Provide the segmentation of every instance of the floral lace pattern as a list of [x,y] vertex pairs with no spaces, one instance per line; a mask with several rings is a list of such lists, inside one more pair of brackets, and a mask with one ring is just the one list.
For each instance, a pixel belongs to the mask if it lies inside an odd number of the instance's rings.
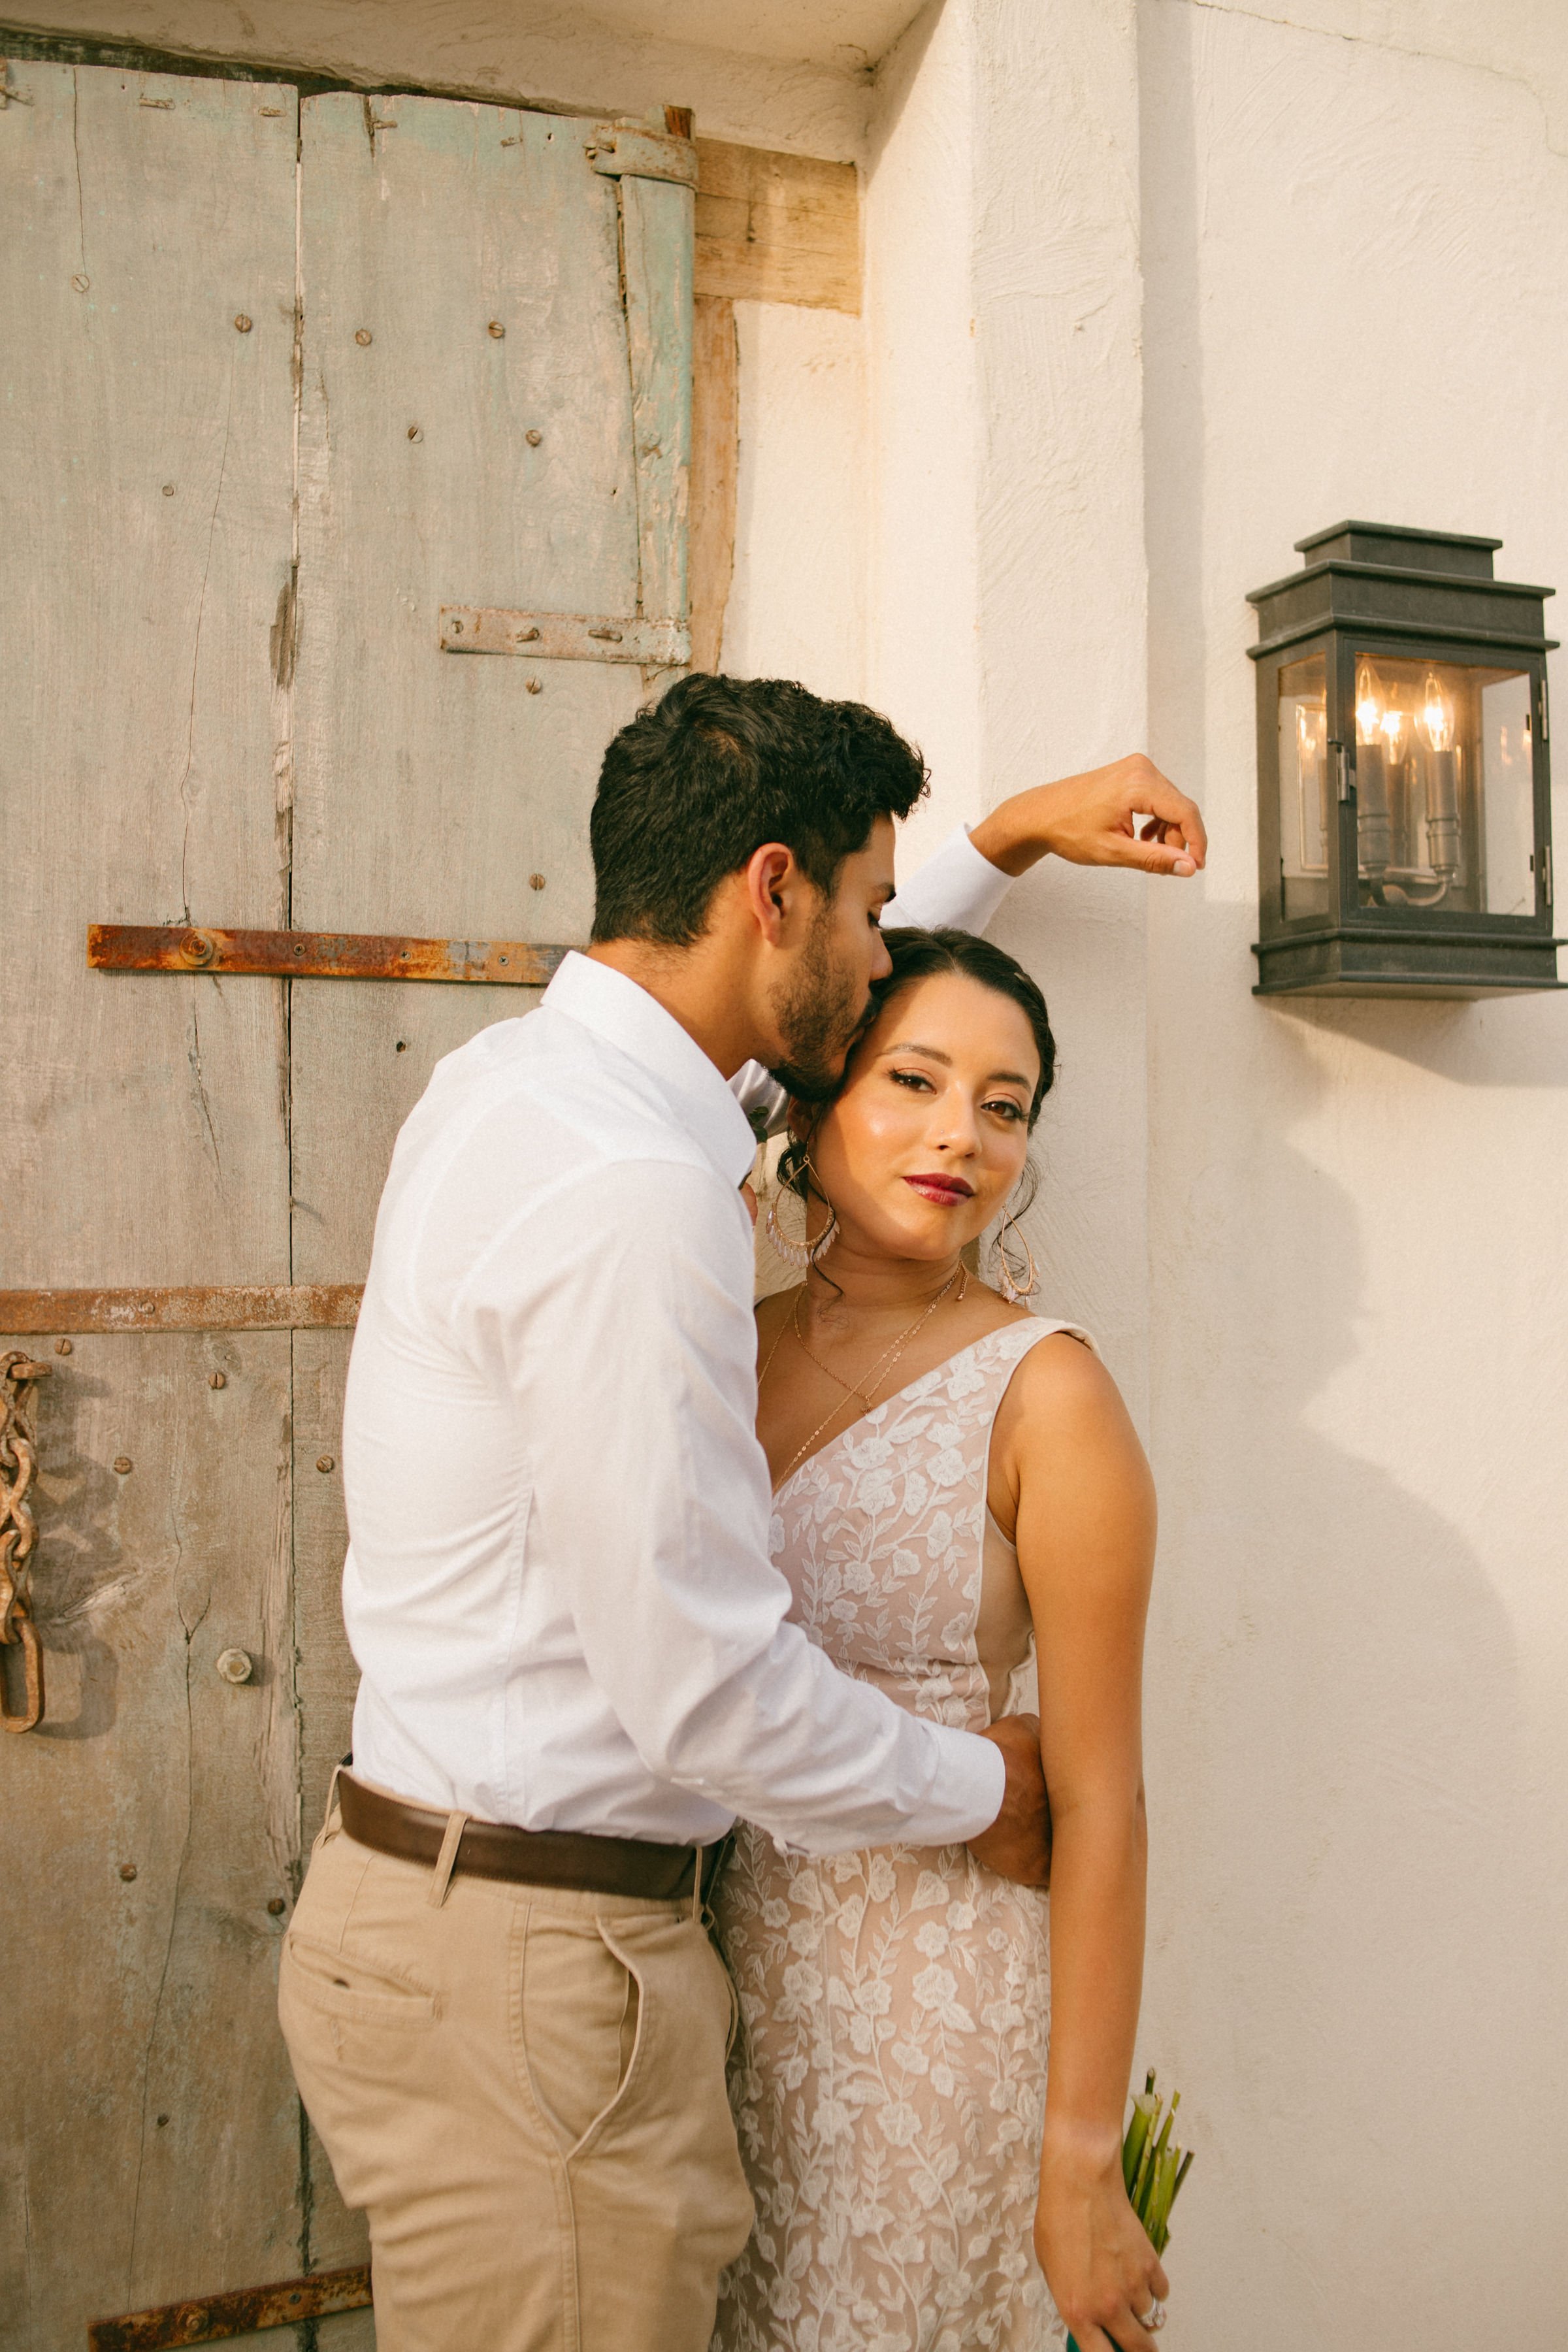
[[[817,1859],[780,1853],[765,1834],[743,1824],[719,1895],[719,1930],[739,1991],[743,2023],[731,2068],[731,2099],[758,2220],[750,2245],[722,2280],[712,2352],[1041,2352],[1063,2335],[1032,2249],[1048,2031],[1048,1898],[984,1871],[964,1848],[889,1847]],[[805,1463],[776,1494],[771,1549],[795,1593],[792,1614],[844,1670],[875,1683],[910,1710],[961,1727],[982,1728],[991,1717],[987,1680],[976,1650],[990,1435],[997,1406],[1021,1356],[1060,1324],[1029,1318],[989,1334],[865,1416]]]

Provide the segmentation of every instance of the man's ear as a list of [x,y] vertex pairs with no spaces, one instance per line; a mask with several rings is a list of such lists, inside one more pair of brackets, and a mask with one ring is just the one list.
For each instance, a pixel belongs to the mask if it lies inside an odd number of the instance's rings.
[[780,948],[793,916],[798,913],[801,892],[806,886],[793,851],[785,845],[769,842],[755,849],[743,870],[742,880],[747,909],[768,945]]

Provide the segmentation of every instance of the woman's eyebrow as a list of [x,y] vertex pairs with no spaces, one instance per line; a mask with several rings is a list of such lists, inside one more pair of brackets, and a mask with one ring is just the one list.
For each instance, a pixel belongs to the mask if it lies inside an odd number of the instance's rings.
[[[900,1054],[917,1054],[948,1067],[952,1067],[952,1056],[940,1049],[908,1040],[887,1047],[879,1058],[889,1058]],[[988,1085],[1003,1082],[1011,1082],[1026,1088],[1032,1087],[1035,1082],[1020,1072],[1004,1069],[991,1072],[984,1082]]]

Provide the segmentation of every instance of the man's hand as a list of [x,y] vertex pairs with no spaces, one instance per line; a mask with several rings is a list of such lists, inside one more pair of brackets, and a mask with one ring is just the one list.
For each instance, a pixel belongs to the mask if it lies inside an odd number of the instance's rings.
[[1206,834],[1196,803],[1177,790],[1142,753],[1133,753],[1103,767],[1013,795],[972,831],[973,846],[1001,870],[1016,877],[1048,853],[1076,864],[1129,866],[1154,873],[1192,876],[1206,859]]
[[991,1827],[969,1843],[969,1850],[984,1866],[1022,1884],[1044,1888],[1049,1885],[1053,1828],[1041,1758],[1038,1717],[1032,1714],[1003,1717],[981,1735],[993,1740],[1002,1750],[1007,1774],[1002,1808]]

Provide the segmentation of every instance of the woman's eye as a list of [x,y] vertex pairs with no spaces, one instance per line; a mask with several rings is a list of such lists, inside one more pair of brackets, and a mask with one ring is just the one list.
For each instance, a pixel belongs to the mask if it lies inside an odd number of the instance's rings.
[[893,1070],[889,1074],[895,1084],[915,1090],[931,1090],[931,1082],[921,1074],[910,1071]]
[[1010,1098],[998,1098],[984,1105],[986,1109],[1001,1116],[1008,1122],[1016,1123],[1025,1116],[1021,1107]]

